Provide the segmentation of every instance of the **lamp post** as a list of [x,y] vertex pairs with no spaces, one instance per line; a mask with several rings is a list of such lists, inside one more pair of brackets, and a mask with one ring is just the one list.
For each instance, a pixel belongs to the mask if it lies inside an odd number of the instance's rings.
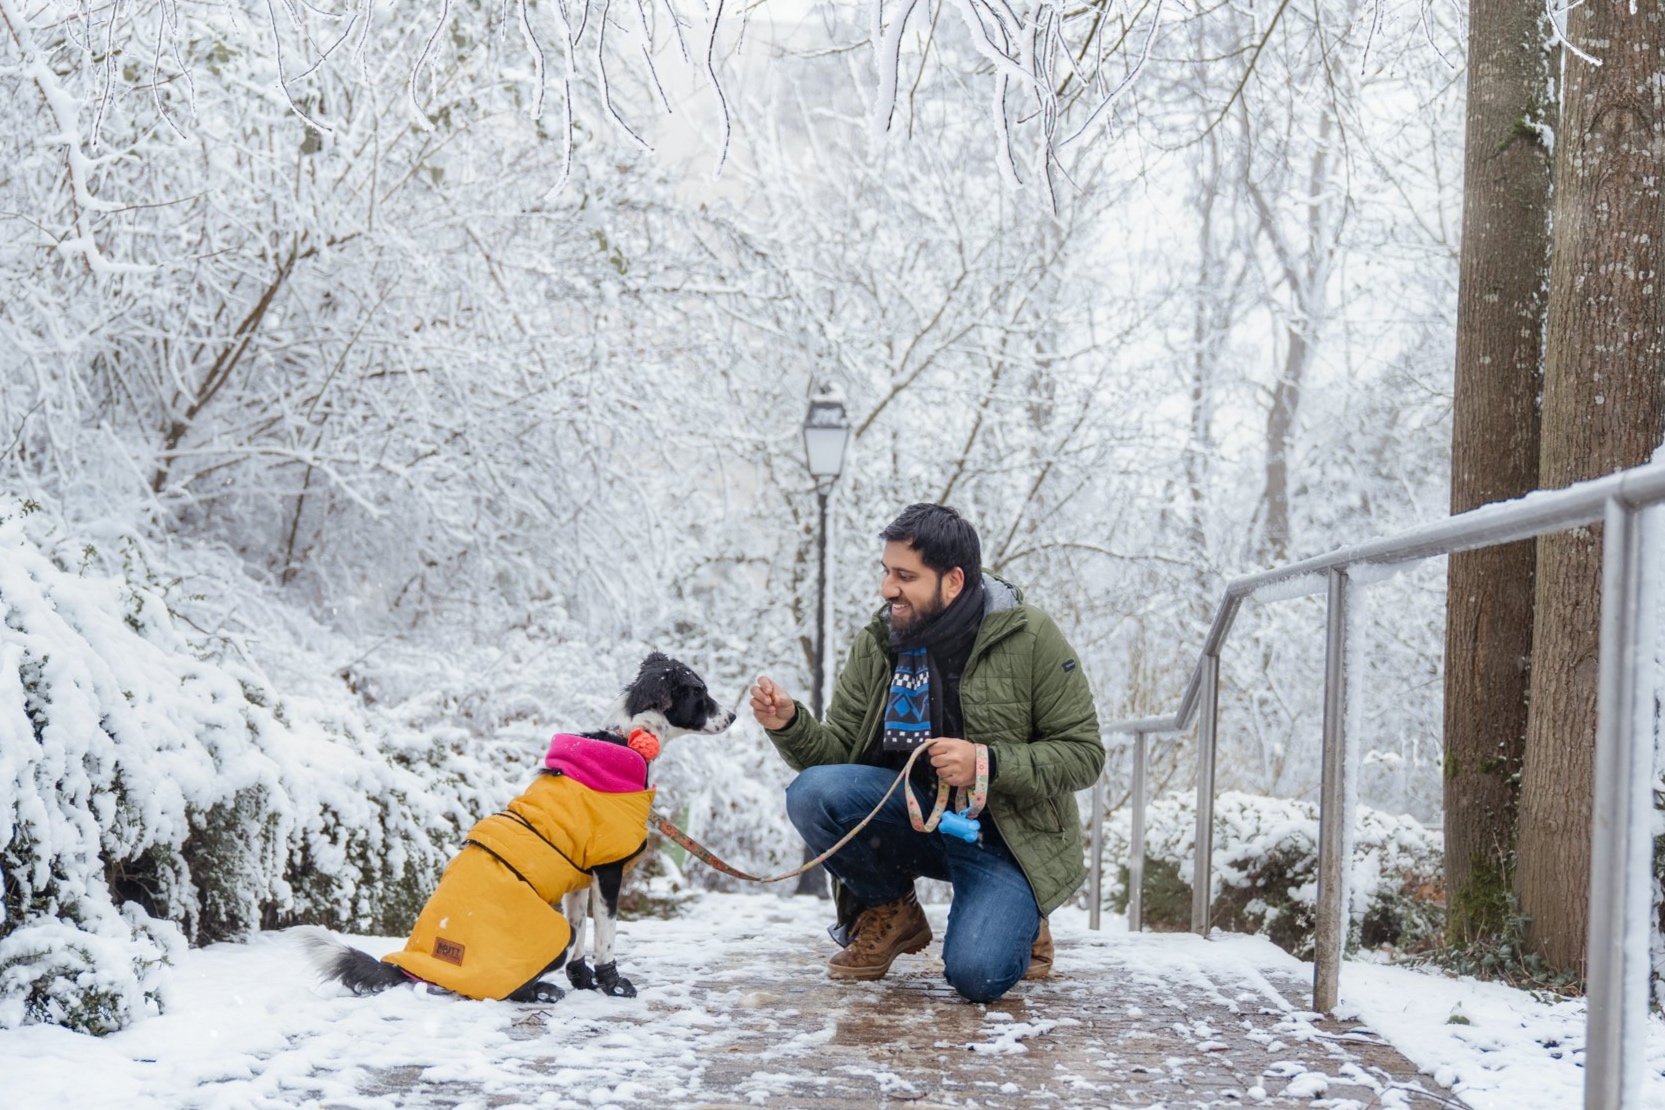
[[819,517],[817,540],[818,555],[817,618],[815,645],[815,667],[812,708],[816,717],[820,719],[824,710],[827,575],[826,570],[827,518],[830,492],[841,472],[850,429],[843,404],[830,396],[811,400],[803,427],[803,433],[809,472],[816,481]]
[[[826,555],[828,502],[832,487],[841,473],[850,433],[850,427],[843,403],[828,393],[810,401],[803,427],[803,435],[809,473],[815,479],[818,505],[817,560],[817,611],[812,682],[812,708],[815,718],[822,719],[825,707],[827,591]],[[822,868],[817,867],[799,877],[795,893],[825,896],[828,887]],[[806,846],[805,861],[812,857]]]

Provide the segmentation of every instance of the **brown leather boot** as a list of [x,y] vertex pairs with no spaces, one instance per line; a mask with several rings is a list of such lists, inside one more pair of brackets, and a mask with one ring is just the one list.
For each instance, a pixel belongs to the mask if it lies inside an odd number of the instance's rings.
[[1030,963],[1022,979],[1029,980],[1048,978],[1052,972],[1054,947],[1047,918],[1042,917],[1037,937],[1032,946]]
[[885,976],[896,956],[922,951],[932,939],[932,932],[914,893],[910,892],[901,899],[861,911],[852,926],[850,944],[828,961],[828,975],[832,979],[876,980]]

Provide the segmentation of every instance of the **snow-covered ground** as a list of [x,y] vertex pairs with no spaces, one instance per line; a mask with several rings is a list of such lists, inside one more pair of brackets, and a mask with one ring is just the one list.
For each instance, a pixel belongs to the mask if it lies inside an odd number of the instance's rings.
[[[633,1001],[577,992],[549,1007],[470,1002],[402,988],[363,1000],[316,982],[290,938],[278,933],[190,952],[175,971],[167,1013],[101,1039],[40,1025],[0,1032],[4,1105],[151,1108],[461,1105],[526,1106],[686,1105],[713,1100],[716,1069],[742,1052],[740,1083],[721,1092],[724,1101],[788,1107],[825,1061],[838,1013],[813,1010],[804,984],[820,981],[828,903],[770,893],[698,895],[678,918],[624,921],[619,928],[620,967],[642,990]],[[1477,1109],[1578,1106],[1582,1093],[1583,1005],[1401,968],[1351,963],[1343,971],[1341,1016],[1357,1016],[1423,1069],[1425,1090],[1446,1089]],[[1060,976],[1045,985],[1019,984],[1034,1002],[1017,1018],[1001,1005],[963,1008],[964,1020],[939,1043],[949,1060],[978,1061],[1082,1034],[1087,1026],[1069,1016],[1087,992],[1113,997],[1116,984],[1232,984],[1215,996],[1276,1008],[1282,1041],[1321,1038],[1312,1015],[1287,1002],[1291,984],[1310,981],[1310,968],[1260,938],[1126,934],[1116,921],[1089,933],[1084,913],[1068,908],[1053,916]],[[1319,1072],[1269,1066],[1279,1085],[1250,1084],[1227,1096],[1248,1102],[1308,1097],[1328,1105],[1363,1105],[1329,1096]],[[841,985],[851,1005],[943,999],[920,963],[912,966],[912,981]],[[1648,1041],[1651,1104],[1665,1106],[1665,1025],[1655,1022]],[[1215,1031],[1200,1019],[1174,1026],[1200,1062],[1208,1059]],[[962,1104],[1018,1105],[1034,1096],[1008,1082]],[[909,1100],[921,1096],[895,1071],[879,1077],[879,1091]],[[1052,1091],[1051,1105],[1106,1105],[1083,1084],[1081,1100]],[[774,1009],[780,1034],[742,1041],[741,1024],[769,1029]],[[1404,1089],[1384,1085],[1378,1104],[1408,1106]],[[362,947],[380,953],[399,941],[357,937]],[[940,933],[945,906],[927,908]],[[1057,1020],[1035,1020],[1034,1013],[1050,1004]]]

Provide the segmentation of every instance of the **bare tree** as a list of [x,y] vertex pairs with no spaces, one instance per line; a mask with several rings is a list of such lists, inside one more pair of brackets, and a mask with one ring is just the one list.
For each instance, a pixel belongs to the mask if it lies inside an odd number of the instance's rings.
[[1290,511],[1290,466],[1303,388],[1318,340],[1317,333],[1327,315],[1328,285],[1339,233],[1337,222],[1345,210],[1334,179],[1333,116],[1327,109],[1320,109],[1308,156],[1307,177],[1284,185],[1304,211],[1297,229],[1286,228],[1254,173],[1245,176],[1244,187],[1259,220],[1260,230],[1270,244],[1288,300],[1283,309],[1282,361],[1270,391],[1265,430],[1264,540],[1268,559],[1277,563],[1288,559],[1292,537]]
[[[1665,19],[1656,3],[1636,12],[1625,0],[1605,0],[1572,8],[1567,15],[1565,80],[1557,138],[1539,480],[1548,489],[1645,462],[1659,446],[1665,430],[1665,304],[1657,285],[1665,265],[1665,199],[1657,184],[1665,174],[1665,106],[1656,76],[1665,62]],[[1601,561],[1599,528],[1538,540],[1529,715],[1521,783],[1519,853],[1516,882],[1521,908],[1530,918],[1528,942],[1555,968],[1578,971],[1586,950]]]
[[[1537,486],[1544,293],[1547,282],[1551,158],[1547,149],[1550,56],[1542,6],[1534,0],[1475,0],[1469,10],[1469,54],[1464,203],[1451,464],[1451,512],[1524,495]],[[1505,927],[1515,854],[1519,775],[1526,730],[1535,547],[1524,542],[1450,556],[1448,564],[1444,703],[1447,935],[1456,944],[1494,936]]]

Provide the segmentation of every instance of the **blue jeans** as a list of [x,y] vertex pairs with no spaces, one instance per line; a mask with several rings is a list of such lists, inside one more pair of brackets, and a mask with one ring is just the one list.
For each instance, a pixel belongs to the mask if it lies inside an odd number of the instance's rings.
[[[917,876],[950,882],[953,892],[942,953],[948,982],[969,1001],[986,1002],[999,998],[1025,974],[1040,921],[1039,909],[1027,879],[1000,838],[986,836],[975,845],[937,832],[921,833],[913,829],[899,788],[862,832],[824,865],[865,908],[883,905],[908,895]],[[874,808],[896,777],[895,772],[872,766],[850,764],[813,766],[798,775],[787,789],[787,814],[814,854],[830,848]],[[932,804],[910,783],[927,815]]]

